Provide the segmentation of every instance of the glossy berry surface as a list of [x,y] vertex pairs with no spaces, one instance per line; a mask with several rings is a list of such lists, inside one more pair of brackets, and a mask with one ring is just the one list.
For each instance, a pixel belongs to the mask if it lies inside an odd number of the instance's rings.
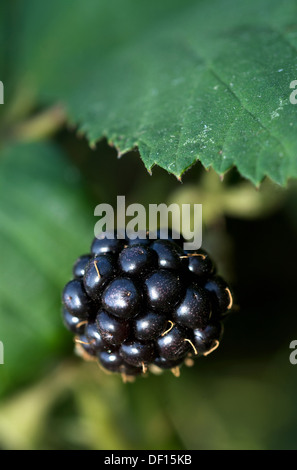
[[79,347],[78,350],[82,350],[89,355],[93,357],[94,356],[96,356],[97,352],[97,351],[93,344],[88,338],[85,334],[81,334],[75,338],[76,346]]
[[177,303],[181,296],[183,292],[183,287],[178,274],[173,273],[169,270],[162,269],[157,271],[150,275],[146,278],[144,283],[146,291],[147,300],[148,306],[154,310],[164,312],[170,312]]
[[165,358],[161,356],[157,356],[154,361],[153,364],[158,367],[162,369],[172,369],[178,367],[182,365],[184,361],[184,357],[183,357],[176,359],[170,360]]
[[123,319],[127,319],[133,317],[137,313],[140,306],[141,296],[135,284],[131,279],[127,278],[117,278],[110,282],[104,291],[102,298],[102,305],[105,310],[115,316],[119,317]]
[[112,254],[105,254],[92,257],[88,263],[85,268],[85,272],[83,280],[85,289],[88,295],[94,300],[98,300],[100,297],[102,292],[103,286],[107,284],[108,281],[112,279],[116,272],[116,265],[114,257]]
[[189,255],[188,260],[188,267],[189,271],[193,273],[195,276],[202,277],[207,277],[214,273],[215,267],[211,259],[207,253],[203,250],[198,250],[193,253],[189,252],[185,252]]
[[126,340],[127,337],[129,337],[130,329],[129,323],[127,321],[123,321],[118,318],[111,315],[104,311],[100,311],[97,315],[96,320],[96,324],[99,331],[104,341],[109,344],[115,346],[121,345],[122,342]]
[[91,255],[87,254],[89,255],[82,255],[82,256],[78,258],[73,267],[73,276],[76,278],[83,278],[85,271],[86,266],[91,258]]
[[96,322],[88,322],[85,328],[84,332],[85,336],[88,340],[92,348],[96,351],[100,351],[104,350],[108,348],[108,344],[104,340],[103,336],[99,330],[97,325]]
[[137,238],[129,240],[128,241],[128,245],[131,246],[135,246],[139,245],[144,246],[150,246],[151,242],[148,238]]
[[183,258],[184,253],[180,247],[176,244],[167,240],[157,240],[152,243],[152,249],[157,253],[158,259],[158,264],[160,268],[175,270],[177,271],[181,269],[183,264],[184,264],[185,258]]
[[157,349],[160,356],[168,360],[173,360],[185,357],[185,355],[189,352],[190,348],[190,344],[187,340],[189,335],[185,330],[175,324],[170,331],[164,335],[158,338],[157,343]]
[[128,363],[135,366],[140,366],[143,364],[147,364],[153,361],[155,354],[154,347],[153,343],[149,342],[144,343],[139,341],[131,341],[129,342],[125,342],[121,345],[120,350],[120,354],[123,359]]
[[138,315],[135,320],[133,325],[135,338],[141,341],[145,341],[152,340],[156,339],[161,333],[165,331],[168,321],[166,317],[157,313],[152,311],[148,311],[143,314]]
[[182,326],[194,329],[199,327],[203,328],[208,324],[211,313],[211,304],[209,296],[205,289],[201,287],[195,286],[190,286],[186,291],[185,297],[183,299],[176,309],[173,312],[173,320]]
[[74,315],[73,315],[64,307],[62,310],[62,316],[65,327],[70,331],[76,334],[82,334],[84,331],[85,326],[85,322],[83,321],[78,317]]
[[121,270],[125,273],[135,275],[141,275],[148,271],[154,267],[157,267],[157,255],[155,251],[148,247],[139,245],[135,245],[133,246],[129,246],[123,249],[119,256],[119,266]]
[[198,355],[204,355],[210,352],[214,347],[218,347],[220,341],[222,336],[223,330],[223,326],[221,322],[216,323],[207,325],[204,329],[195,329],[193,332],[193,343],[196,349],[197,349]]
[[69,312],[81,319],[87,319],[92,309],[92,301],[88,296],[84,288],[82,280],[75,279],[67,283],[63,291],[62,300],[65,307]]
[[98,355],[99,363],[107,370],[113,372],[119,372],[120,368],[123,364],[123,360],[120,355],[118,351],[106,350],[104,351],[99,351]]
[[[102,254],[107,253],[119,253],[127,242],[126,241],[122,239],[118,239],[112,233],[110,234],[106,234],[106,236],[102,236],[98,238],[94,238],[94,239],[91,246],[91,253],[94,255]],[[113,236],[113,238],[109,237]]]
[[170,231],[167,239],[160,238],[162,232],[158,231],[157,238],[152,239],[149,232],[134,240],[107,236],[103,234],[93,240],[89,253],[80,256],[75,262],[72,269],[73,278],[65,285],[62,295],[62,319],[65,326],[75,337],[75,350],[83,359],[97,361],[101,368],[110,372],[121,374],[124,380],[151,372],[170,369],[177,376],[180,366],[193,364],[195,358],[207,356],[219,346],[223,332],[223,321],[232,308],[232,296],[230,288],[223,278],[216,274],[215,265],[207,252],[201,249],[194,251],[183,251],[183,238],[175,239]]
[[227,284],[222,277],[218,276],[214,276],[213,278],[208,279],[204,286],[205,289],[209,294],[211,298],[215,313],[225,313],[228,309],[228,308],[232,303],[232,299],[230,291]]

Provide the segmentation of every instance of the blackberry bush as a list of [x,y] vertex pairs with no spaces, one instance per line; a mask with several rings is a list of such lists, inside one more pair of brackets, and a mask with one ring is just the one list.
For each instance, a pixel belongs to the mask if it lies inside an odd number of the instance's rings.
[[204,250],[183,251],[181,240],[175,241],[169,236],[167,240],[162,239],[150,240],[149,236],[131,241],[112,238],[113,234],[102,234],[101,238],[95,238],[91,246],[90,253],[80,256],[73,266],[73,279],[66,284],[62,294],[64,324],[68,330],[75,334],[76,352],[86,360],[96,360],[105,371],[120,373],[124,380],[131,380],[134,376],[146,374],[149,370],[156,373],[169,368],[177,376],[182,365],[192,365],[195,358],[208,355],[218,347],[223,333],[223,320],[232,307],[232,297],[230,289],[225,281],[217,275],[214,263]]

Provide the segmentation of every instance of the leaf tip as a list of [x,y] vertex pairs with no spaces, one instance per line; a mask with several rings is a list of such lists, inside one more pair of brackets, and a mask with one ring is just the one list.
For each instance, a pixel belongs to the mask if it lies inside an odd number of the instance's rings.
[[123,155],[124,156],[126,153],[127,155],[127,150],[125,150],[121,151],[120,148],[116,147],[115,148],[117,152],[117,159],[121,159]]
[[95,151],[97,146],[95,141],[93,141],[89,143],[89,145],[90,149],[94,151],[94,149]]

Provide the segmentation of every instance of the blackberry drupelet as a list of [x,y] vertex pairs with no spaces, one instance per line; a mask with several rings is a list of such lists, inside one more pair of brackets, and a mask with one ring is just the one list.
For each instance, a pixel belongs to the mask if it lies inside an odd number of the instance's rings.
[[124,380],[131,380],[135,376],[170,369],[175,375],[179,375],[179,369],[183,364],[192,365],[195,358],[208,355],[218,347],[223,333],[223,321],[232,308],[233,301],[230,288],[223,278],[217,275],[215,266],[208,253],[201,249],[189,252],[182,249],[184,239],[174,240],[170,231],[167,240],[161,239],[140,238],[135,240],[118,239],[112,234],[103,235],[94,239],[89,253],[78,258],[73,267],[73,279],[68,282],[64,288],[62,297],[63,307],[62,316],[65,327],[71,332],[75,334],[76,352],[85,359],[97,361],[104,370],[121,374]]

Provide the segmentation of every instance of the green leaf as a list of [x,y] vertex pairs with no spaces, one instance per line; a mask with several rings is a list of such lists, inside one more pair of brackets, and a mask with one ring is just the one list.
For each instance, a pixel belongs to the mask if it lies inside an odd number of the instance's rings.
[[64,349],[63,340],[67,336],[65,344],[71,346],[72,342],[71,335],[68,336],[61,317],[61,291],[64,285],[71,277],[71,267],[76,257],[88,250],[91,226],[88,222],[88,213],[92,218],[92,210],[88,209],[77,171],[67,163],[62,153],[55,147],[48,144],[31,144],[29,145],[16,145],[5,149],[0,156],[0,235],[1,257],[0,288],[0,339],[4,346],[4,364],[0,366],[0,392],[37,375]]
[[35,94],[36,99],[47,103],[57,99],[64,102],[73,121],[79,124],[92,144],[104,136],[123,153],[136,146],[148,170],[158,165],[178,177],[197,160],[222,174],[235,164],[241,174],[256,184],[266,176],[284,185],[288,178],[297,176],[296,106],[290,103],[290,83],[297,78],[297,5],[295,0],[252,0],[239,2],[235,0],[185,1],[139,2],[132,0],[118,1],[72,0],[71,4],[54,0],[45,5],[35,0],[19,3],[19,43],[15,71],[20,78],[20,89],[25,94],[29,90]]

